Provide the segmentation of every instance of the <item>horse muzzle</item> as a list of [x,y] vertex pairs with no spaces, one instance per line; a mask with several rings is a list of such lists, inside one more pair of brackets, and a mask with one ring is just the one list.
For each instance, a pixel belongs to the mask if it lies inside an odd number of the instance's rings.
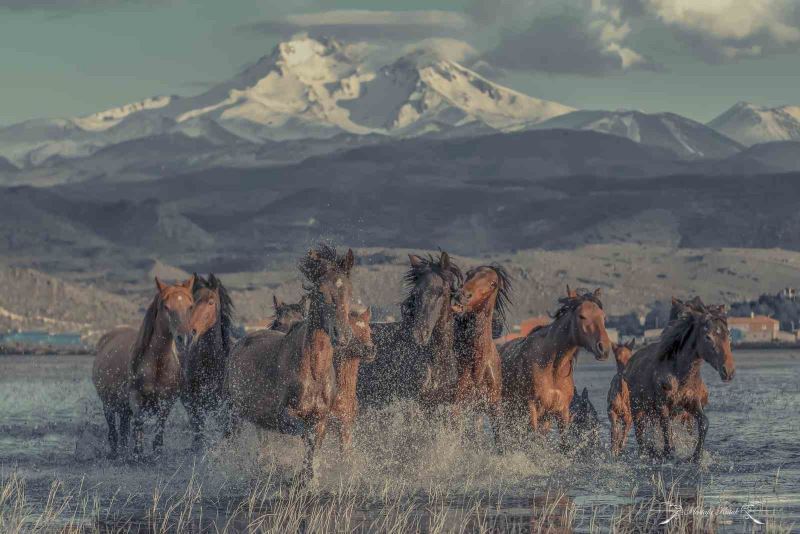
[[727,369],[726,367],[722,367],[719,371],[720,376],[723,382],[730,382],[733,380],[735,373],[735,368],[731,369]]

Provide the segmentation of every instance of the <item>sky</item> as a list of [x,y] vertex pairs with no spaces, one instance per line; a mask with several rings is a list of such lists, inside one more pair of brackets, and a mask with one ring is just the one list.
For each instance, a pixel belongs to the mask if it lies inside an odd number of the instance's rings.
[[293,0],[0,0],[0,125],[34,118],[79,116],[159,94],[193,95],[231,76],[270,51],[280,41],[300,32],[316,36],[329,35],[348,42],[369,42],[377,60],[407,48],[426,47],[469,66],[493,80],[533,96],[584,109],[638,109],[648,112],[671,111],[706,122],[740,100],[771,106],[800,103],[800,0]]

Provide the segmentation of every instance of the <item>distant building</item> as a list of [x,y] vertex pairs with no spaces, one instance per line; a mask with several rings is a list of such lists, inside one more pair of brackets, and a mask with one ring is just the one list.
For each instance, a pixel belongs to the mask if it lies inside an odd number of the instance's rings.
[[644,343],[651,343],[659,340],[663,331],[663,328],[651,328],[653,329],[648,329],[644,331],[644,340],[643,338]]
[[728,325],[731,331],[731,337],[733,342],[770,342],[778,340],[780,336],[780,321],[766,316],[751,314],[751,317],[728,317]]
[[797,296],[797,289],[793,288],[789,288],[787,287],[782,290],[778,295],[780,298],[790,300],[794,300]]

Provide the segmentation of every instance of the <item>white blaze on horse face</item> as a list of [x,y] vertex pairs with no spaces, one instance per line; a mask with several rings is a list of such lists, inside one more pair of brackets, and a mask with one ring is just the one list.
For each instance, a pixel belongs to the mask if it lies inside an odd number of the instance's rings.
[[336,280],[335,286],[338,288],[342,287],[343,283],[342,279],[340,278]]
[[360,328],[364,328],[366,326],[364,322],[362,321],[357,321],[356,324],[356,326]]

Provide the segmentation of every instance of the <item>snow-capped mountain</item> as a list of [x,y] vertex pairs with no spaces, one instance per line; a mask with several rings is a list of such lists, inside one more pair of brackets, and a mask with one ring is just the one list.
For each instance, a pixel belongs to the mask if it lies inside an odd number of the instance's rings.
[[534,125],[533,128],[557,128],[591,130],[621,136],[643,144],[665,148],[686,159],[707,158],[721,158],[731,156],[743,148],[735,141],[700,123],[673,113],[658,113],[650,114],[637,111],[593,111],[587,110],[568,113]]
[[745,102],[740,102],[735,105],[708,123],[710,127],[747,146],[773,141],[800,140],[800,106],[786,106],[769,108],[764,106],[759,106]]
[[566,106],[530,97],[492,82],[460,64],[425,53],[414,52],[378,70],[368,68],[361,45],[345,45],[334,40],[301,37],[279,44],[272,52],[231,79],[193,97],[157,97],[78,118],[32,120],[0,129],[0,155],[20,166],[35,166],[55,156],[65,158],[89,155],[105,146],[150,136],[178,133],[224,145],[233,142],[259,142],[311,138],[323,139],[341,134],[410,136],[473,124],[501,130],[525,123],[537,123],[574,110]]

